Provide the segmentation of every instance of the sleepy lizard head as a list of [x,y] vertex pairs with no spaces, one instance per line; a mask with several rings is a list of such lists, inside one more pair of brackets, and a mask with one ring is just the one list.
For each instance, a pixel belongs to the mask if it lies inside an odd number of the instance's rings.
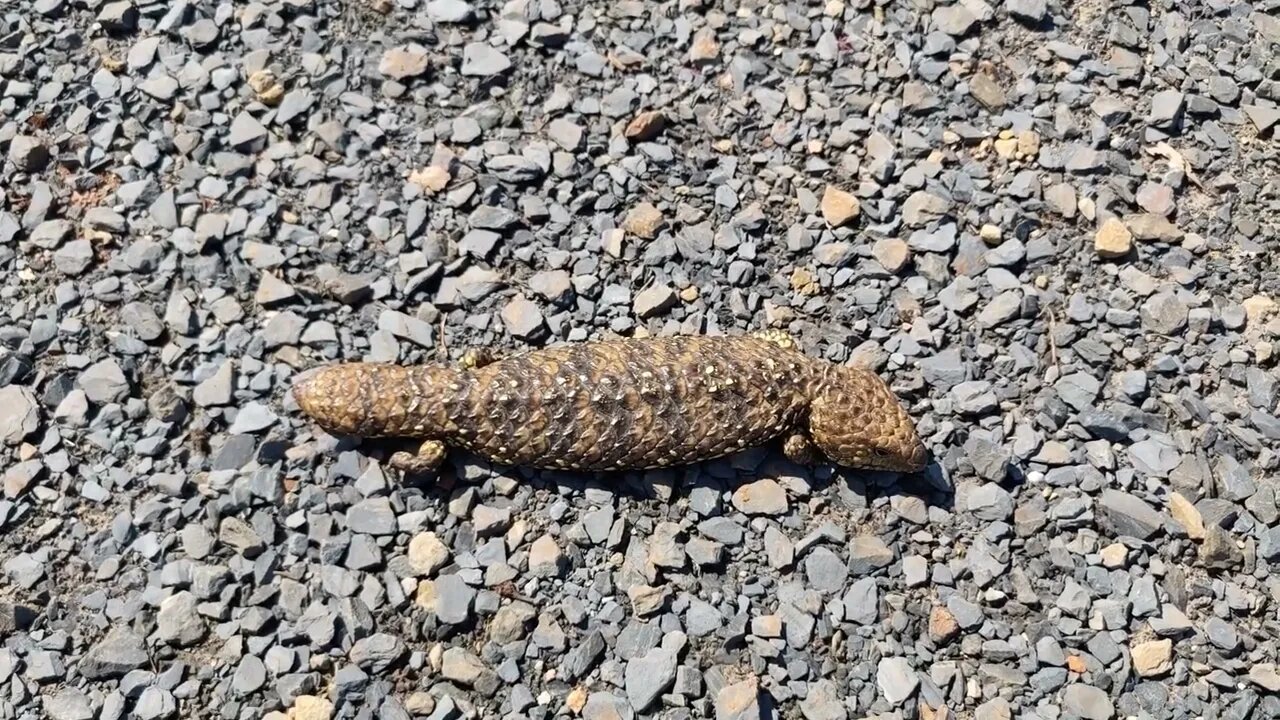
[[890,388],[874,372],[852,367],[831,367],[816,390],[810,407],[809,430],[816,446],[833,461],[847,467],[898,472],[917,472],[925,467],[928,453],[918,434],[913,421]]

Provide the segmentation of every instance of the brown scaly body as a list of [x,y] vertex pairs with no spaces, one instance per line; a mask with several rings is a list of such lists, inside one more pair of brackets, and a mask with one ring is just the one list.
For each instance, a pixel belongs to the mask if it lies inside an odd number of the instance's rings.
[[424,440],[416,452],[395,453],[391,463],[404,469],[422,471],[437,467],[448,447],[460,447],[498,463],[538,468],[589,471],[660,468],[709,460],[782,438],[787,456],[810,462],[820,453],[838,464],[860,468],[915,472],[923,467],[926,453],[912,421],[883,381],[867,370],[836,365],[804,356],[785,333],[768,332],[736,337],[681,336],[583,343],[545,348],[462,367],[348,363],[303,373],[294,383],[294,395],[302,410],[328,432],[362,437]]

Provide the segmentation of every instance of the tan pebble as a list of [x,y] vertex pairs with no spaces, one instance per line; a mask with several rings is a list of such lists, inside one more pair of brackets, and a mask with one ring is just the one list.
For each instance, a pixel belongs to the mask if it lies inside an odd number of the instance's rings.
[[385,51],[379,63],[379,72],[383,75],[398,81],[401,81],[424,74],[427,70],[429,65],[429,59],[426,53],[417,49],[401,46]]
[[563,568],[563,553],[553,537],[548,534],[544,534],[531,545],[528,556],[528,565],[530,574],[539,577],[554,577],[559,575]]
[[440,672],[443,662],[444,646],[440,643],[436,643],[428,652],[428,661],[433,671]]
[[1038,155],[1041,137],[1036,132],[1029,130],[1023,130],[1018,135],[1018,152],[1023,155],[1029,157]]
[[1016,139],[1011,137],[994,140],[994,150],[999,157],[1006,159],[1012,158],[1016,154],[1018,144]]
[[632,605],[633,611],[640,616],[647,616],[658,612],[665,606],[668,596],[668,590],[667,586],[654,587],[646,585],[635,585],[628,589],[627,593]]
[[662,213],[651,203],[643,202],[630,210],[623,222],[623,229],[630,234],[646,239],[651,239],[655,237],[664,220]]
[[845,3],[841,0],[828,0],[824,7],[824,15],[835,18],[843,15],[845,10]]
[[1141,677],[1158,677],[1166,674],[1171,671],[1173,665],[1172,658],[1172,640],[1165,639],[1140,643],[1131,647],[1131,653],[1134,670]]
[[1241,303],[1246,315],[1249,324],[1253,325],[1265,322],[1268,316],[1276,310],[1276,302],[1267,296],[1259,295],[1255,295],[1248,298]]
[[959,633],[960,629],[958,623],[953,615],[945,606],[935,604],[930,613],[928,631],[932,640],[937,643],[945,643],[955,638]]
[[1087,668],[1087,662],[1079,655],[1073,655],[1075,654],[1067,656],[1067,666],[1070,671],[1079,674],[1086,672]]
[[980,229],[980,238],[990,245],[999,245],[1002,239],[1002,234],[1000,228],[993,224],[984,224]]
[[289,720],[329,720],[333,712],[333,705],[326,699],[319,697],[307,695],[303,695],[296,698],[293,705],[288,712]]
[[1185,233],[1164,216],[1150,213],[1139,213],[1124,217],[1125,225],[1136,239],[1146,241],[1154,240],[1166,242],[1174,242],[1181,238]]
[[1189,499],[1176,492],[1169,497],[1169,512],[1176,522],[1181,525],[1189,537],[1196,540],[1204,540],[1206,531],[1201,513]]
[[1132,235],[1122,222],[1116,217],[1108,217],[1096,233],[1094,245],[1097,255],[1104,258],[1122,258],[1130,252],[1132,247]]
[[793,290],[802,294],[811,296],[816,294],[820,291],[820,287],[816,281],[811,271],[805,268],[796,268],[792,273],[790,279],[790,283]]
[[1118,543],[1114,543],[1104,548],[1100,551],[1103,566],[1109,569],[1117,569],[1125,566],[1127,562],[1128,549],[1122,544]]
[[270,70],[263,69],[254,72],[247,78],[247,83],[259,101],[265,104],[274,106],[280,102],[284,94],[284,89]]
[[719,44],[716,40],[714,31],[709,28],[703,28],[694,35],[690,48],[689,55],[690,60],[696,63],[710,62],[718,57],[720,49]]
[[624,135],[627,139],[639,142],[651,140],[659,135],[665,127],[666,118],[663,112],[659,110],[652,110],[639,113],[625,128]]
[[910,258],[910,249],[906,242],[899,238],[893,237],[879,239],[872,246],[872,256],[888,271],[896,274],[906,266]]
[[1260,341],[1254,347],[1255,360],[1259,363],[1266,363],[1273,357],[1274,349],[1272,342]]
[[697,286],[690,285],[680,290],[679,295],[682,301],[688,303],[696,301],[700,295]]
[[852,194],[828,184],[821,200],[821,213],[827,224],[833,227],[840,227],[857,218],[860,212],[860,204],[857,198]]
[[732,503],[739,511],[749,515],[781,515],[786,513],[788,508],[787,496],[781,485],[771,478],[765,478],[741,486],[732,494]]
[[752,620],[752,634],[762,638],[776,638],[781,637],[783,624],[781,616],[776,614],[757,617]]
[[451,178],[449,171],[444,168],[436,166],[429,166],[420,170],[412,172],[409,177],[409,182],[417,185],[429,193],[434,194],[444,190]]
[[585,706],[587,701],[588,695],[587,691],[581,687],[575,687],[568,695],[566,699],[566,707],[575,714],[580,714]]
[[602,248],[606,254],[616,259],[622,257],[623,251],[623,240],[625,236],[625,230],[618,228],[613,228],[604,231],[602,237]]
[[438,595],[434,581],[424,580],[418,584],[415,602],[417,605],[431,612],[434,612]]
[[427,716],[433,712],[435,707],[435,698],[427,692],[420,691],[409,694],[405,701],[404,706],[412,715]]
[[1096,216],[1096,204],[1092,198],[1084,197],[1080,197],[1077,202],[1077,209],[1084,218],[1088,220],[1094,220]]
[[410,541],[407,554],[410,567],[417,574],[423,576],[431,576],[448,562],[450,555],[449,548],[432,532],[422,532],[414,536]]

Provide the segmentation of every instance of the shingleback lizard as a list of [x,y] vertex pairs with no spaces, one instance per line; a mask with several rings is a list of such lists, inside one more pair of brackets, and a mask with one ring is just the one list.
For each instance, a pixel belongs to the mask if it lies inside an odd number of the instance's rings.
[[750,335],[726,337],[682,336],[614,340],[554,346],[499,358],[472,351],[460,366],[440,365],[407,366],[354,362],[306,371],[295,379],[292,392],[301,410],[329,433],[368,438],[397,438],[415,441],[411,450],[393,453],[389,464],[405,471],[422,472],[437,468],[449,447],[461,447],[499,464],[580,471],[643,470],[700,462],[782,438],[786,456],[807,465],[824,457],[842,466],[914,473],[924,467],[927,454],[912,421],[888,386],[871,371],[808,358],[785,332],[765,331]]

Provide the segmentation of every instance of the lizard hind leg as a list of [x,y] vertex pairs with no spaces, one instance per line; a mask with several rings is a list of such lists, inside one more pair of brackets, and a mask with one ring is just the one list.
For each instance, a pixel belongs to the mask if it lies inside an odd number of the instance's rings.
[[502,353],[492,348],[486,347],[471,347],[466,350],[459,363],[463,369],[469,370],[483,367],[499,360],[503,357]]
[[804,466],[812,466],[821,462],[825,457],[805,432],[797,432],[785,437],[782,450],[785,456],[794,463]]
[[795,339],[787,332],[779,329],[767,329],[752,333],[753,337],[772,343],[782,348],[790,350],[798,350],[799,346]]
[[388,460],[389,466],[408,474],[424,474],[437,470],[441,464],[446,454],[446,447],[440,440],[425,440],[412,451],[406,450],[397,451],[390,456]]

